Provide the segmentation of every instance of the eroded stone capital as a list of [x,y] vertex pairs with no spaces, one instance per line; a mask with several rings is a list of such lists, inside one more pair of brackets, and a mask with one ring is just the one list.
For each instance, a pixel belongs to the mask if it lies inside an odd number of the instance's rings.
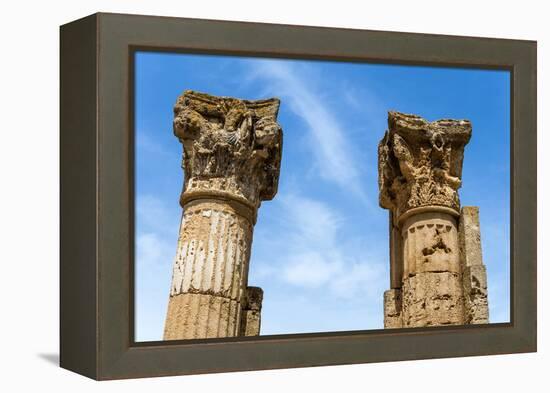
[[461,185],[462,168],[464,148],[471,136],[471,123],[466,120],[456,120],[446,119],[429,122],[418,116],[393,112],[388,112],[388,128],[378,147],[379,191],[380,206],[391,210],[396,218],[411,209],[426,206],[440,206],[452,209],[458,213],[460,208],[458,190]]
[[253,208],[257,208],[262,200],[271,200],[277,191],[281,157],[282,141],[282,129],[276,121],[280,102],[276,98],[264,100],[250,101],[227,97],[219,97],[188,90],[178,98],[174,108],[174,133],[183,145],[184,154],[183,165],[185,180],[181,201],[182,205],[189,200],[205,197],[219,197],[237,200]]

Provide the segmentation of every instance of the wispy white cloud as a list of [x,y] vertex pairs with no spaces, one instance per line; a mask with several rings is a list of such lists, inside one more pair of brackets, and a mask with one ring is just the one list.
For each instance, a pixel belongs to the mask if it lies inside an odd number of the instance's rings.
[[136,202],[136,216],[138,223],[138,227],[147,231],[159,232],[159,236],[167,234],[172,235],[177,232],[177,228],[181,217],[181,209],[174,203],[175,208],[168,209],[164,202],[158,197],[148,194],[143,195],[137,195]]
[[163,326],[169,294],[169,288],[172,270],[171,266],[175,253],[175,245],[154,233],[141,233],[136,236],[135,297],[135,333],[137,341],[153,341],[162,339]]
[[171,262],[175,254],[175,245],[165,240],[155,233],[141,233],[136,238],[136,252],[137,260],[140,266],[151,266],[166,265]]
[[305,122],[310,140],[311,152],[315,159],[315,164],[321,178],[353,192],[361,198],[366,199],[362,186],[360,162],[357,157],[356,147],[352,145],[346,137],[346,125],[341,122],[342,112],[337,113],[322,93],[322,87],[318,85],[310,70],[279,60],[265,60],[255,64],[254,70],[250,75],[251,80],[260,79],[266,82],[266,94],[281,96],[292,112]]
[[136,329],[135,333],[137,341],[161,340],[172,271],[172,264],[176,253],[179,219],[177,209],[168,209],[161,199],[150,195],[137,195],[136,199],[136,213],[137,221],[135,239],[135,263]]
[[176,251],[179,222],[182,213],[174,209],[168,209],[161,199],[150,195],[138,195],[136,203],[136,216],[137,220],[136,247],[137,265],[147,266],[156,264],[171,266],[172,261]]
[[500,217],[490,220],[486,218],[483,208],[480,207],[481,233],[483,261],[487,268],[487,272],[490,322],[493,323],[510,321],[510,304],[509,300],[510,292],[510,286],[509,263],[510,259],[509,226],[508,217]]
[[282,272],[284,280],[291,284],[302,287],[311,288],[315,288],[329,284],[336,274],[340,272],[342,268],[342,264],[339,259],[335,260],[324,253],[307,249],[300,253],[291,255],[290,258],[284,266]]
[[384,279],[386,273],[384,259],[365,249],[360,235],[349,236],[345,231],[346,223],[339,213],[337,209],[319,201],[299,195],[280,195],[281,213],[279,217],[281,229],[278,233],[277,243],[272,246],[280,250],[277,256],[258,262],[261,276],[269,276],[297,289],[307,290],[323,289],[336,298],[350,299],[360,294],[381,298],[387,280]]
[[361,294],[371,296],[381,302],[383,289],[382,288],[386,281],[383,276],[384,270],[377,260],[364,260],[354,255],[346,255],[340,250],[334,250],[330,252],[317,252],[310,250],[298,254],[292,255],[282,269],[283,279],[294,286],[306,289],[319,288],[323,287],[330,293],[337,298],[349,299]]
[[140,153],[144,152],[158,156],[161,158],[165,158],[170,156],[171,154],[167,149],[147,132],[142,129],[138,129],[136,132],[136,150]]
[[508,274],[504,274],[493,269],[488,270],[488,287],[489,317],[490,323],[510,322],[510,304],[509,300],[510,292],[510,283]]
[[305,243],[310,244],[321,244],[327,247],[333,247],[336,240],[337,232],[342,224],[342,219],[334,208],[330,208],[326,203],[304,196],[296,194],[284,194],[279,196],[279,202],[281,209],[285,214],[280,218],[286,221],[284,223],[286,235],[294,238],[291,243],[297,245]]

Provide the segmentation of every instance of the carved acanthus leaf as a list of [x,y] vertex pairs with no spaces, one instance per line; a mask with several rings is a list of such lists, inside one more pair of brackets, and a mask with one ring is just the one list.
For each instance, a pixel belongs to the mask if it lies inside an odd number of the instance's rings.
[[178,99],[174,108],[174,133],[183,145],[184,154],[183,163],[185,178],[183,194],[195,192],[213,191],[247,201],[250,204],[257,207],[262,200],[272,199],[277,192],[282,144],[282,130],[277,121],[279,99],[250,101],[227,97],[218,97],[193,91],[187,90]]
[[466,120],[454,120],[446,119],[433,122],[428,122],[420,117],[396,112],[388,112],[388,130],[379,145],[379,197],[381,207],[391,209],[397,217],[412,208],[432,205],[445,206],[459,211],[460,204],[457,190],[460,188],[464,147],[469,141],[471,134],[471,123]]

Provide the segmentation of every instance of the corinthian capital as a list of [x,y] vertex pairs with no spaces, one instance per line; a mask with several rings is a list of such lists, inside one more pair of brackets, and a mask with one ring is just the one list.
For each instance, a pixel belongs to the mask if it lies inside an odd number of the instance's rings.
[[380,206],[391,210],[396,218],[413,208],[428,206],[439,206],[452,209],[458,213],[460,206],[458,191],[461,185],[462,168],[464,148],[471,136],[471,123],[466,120],[456,120],[446,119],[429,122],[418,116],[392,112],[388,112],[388,129],[378,146],[379,192]]
[[264,100],[250,101],[227,97],[218,97],[193,91],[187,90],[178,99],[174,108],[174,133],[183,145],[184,154],[183,163],[185,181],[181,201],[182,205],[189,200],[201,197],[216,196],[240,201],[253,208],[257,208],[262,200],[271,200],[277,192],[282,146],[282,130],[277,121],[279,102],[276,98]]

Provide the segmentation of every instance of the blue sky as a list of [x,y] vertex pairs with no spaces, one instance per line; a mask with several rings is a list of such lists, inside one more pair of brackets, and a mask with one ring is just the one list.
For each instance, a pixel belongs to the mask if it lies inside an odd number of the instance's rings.
[[507,71],[499,71],[354,63],[139,52],[136,56],[136,324],[136,341],[161,340],[168,298],[173,259],[175,255],[181,209],[178,202],[183,182],[183,172],[180,167],[182,148],[172,132],[173,106],[178,96],[187,88],[215,95],[252,99],[280,97],[281,105],[278,119],[284,132],[283,155],[278,193],[275,198],[262,204],[254,234],[248,284],[263,287],[262,334],[282,334],[383,328],[383,291],[389,288],[388,212],[378,206],[377,145],[387,127],[387,110],[419,114],[430,121],[442,118],[470,119],[473,125],[472,138],[465,151],[461,204],[480,206],[483,255],[488,271],[490,312],[491,322],[509,322],[509,236],[510,76]]

